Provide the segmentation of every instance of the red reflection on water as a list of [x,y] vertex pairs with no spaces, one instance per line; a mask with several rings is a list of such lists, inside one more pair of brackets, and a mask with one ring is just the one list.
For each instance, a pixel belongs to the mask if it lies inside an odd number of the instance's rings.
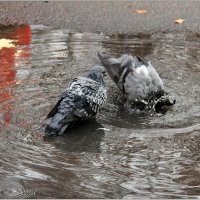
[[25,25],[25,26],[16,27],[13,29],[11,29],[9,33],[4,34],[0,34],[0,38],[4,38],[13,40],[15,45],[14,47],[4,47],[0,49],[0,112],[3,113],[3,121],[4,125],[9,125],[11,121],[12,112],[13,108],[13,102],[9,102],[16,97],[13,95],[13,91],[11,87],[12,86],[14,86],[20,82],[16,79],[16,73],[17,73],[15,69],[17,59],[26,58],[30,57],[31,55],[32,54],[26,52],[31,49],[28,46],[24,47],[21,45],[29,45],[31,42],[31,29],[29,25]]

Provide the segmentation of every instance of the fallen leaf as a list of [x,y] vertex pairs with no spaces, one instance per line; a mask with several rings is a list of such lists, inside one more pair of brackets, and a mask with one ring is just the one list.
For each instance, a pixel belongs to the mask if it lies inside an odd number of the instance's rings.
[[148,12],[145,10],[137,10],[135,11],[139,14],[144,14]]
[[175,22],[177,24],[181,24],[186,20],[182,19],[176,19]]

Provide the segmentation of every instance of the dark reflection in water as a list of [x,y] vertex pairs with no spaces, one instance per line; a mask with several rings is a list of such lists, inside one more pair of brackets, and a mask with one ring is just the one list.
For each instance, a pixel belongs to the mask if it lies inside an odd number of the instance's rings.
[[86,152],[99,153],[101,152],[100,145],[105,133],[104,132],[104,127],[100,124],[95,121],[97,120],[87,120],[89,121],[84,121],[79,123],[79,124],[74,126],[72,130],[68,130],[66,134],[61,136],[62,137],[45,137],[44,140],[45,141],[52,144],[57,148],[63,150],[61,151],[70,152],[78,152],[76,153]]
[[[144,57],[149,55],[153,52],[154,48],[152,39],[150,34],[143,34],[141,33],[136,35],[118,34],[112,35],[110,36],[110,40],[103,41],[103,47],[107,49],[110,53],[115,54],[118,56],[122,55],[120,54],[128,53],[134,55],[138,55]],[[141,41],[142,38],[142,43]]]
[[[200,70],[200,38],[198,34],[187,32],[179,32],[130,35],[117,34],[113,35],[71,32],[68,30],[38,25],[28,26],[0,27],[0,151],[0,198],[141,198],[199,198],[200,162],[200,135],[200,87],[199,82]],[[46,115],[55,103],[61,93],[72,78],[84,74],[95,64],[100,64],[97,55],[98,50],[113,55],[119,55],[125,53],[135,54],[150,58],[161,76],[166,86],[172,89],[177,102],[173,109],[169,111],[164,115],[152,113],[129,113],[120,106],[121,94],[108,76],[106,82],[108,89],[108,101],[106,106],[98,115],[96,120],[82,122],[64,135],[60,137],[48,138],[43,138],[42,124]]]

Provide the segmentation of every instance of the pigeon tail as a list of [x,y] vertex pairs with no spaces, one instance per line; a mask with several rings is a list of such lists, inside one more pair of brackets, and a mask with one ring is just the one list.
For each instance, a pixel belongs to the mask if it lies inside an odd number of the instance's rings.
[[45,132],[46,136],[58,135],[62,135],[70,124],[70,121],[69,123],[65,123],[64,118],[66,117],[61,113],[57,113],[51,118],[47,120],[49,120],[46,124],[45,128]]
[[99,58],[103,65],[108,66],[111,64],[108,60],[110,57],[108,56],[102,55],[99,51],[98,54],[97,54]]
[[105,56],[98,52],[98,56],[102,64],[106,69],[108,73],[112,79],[116,84],[118,84],[121,74],[123,70],[122,68],[121,70],[121,63],[119,59],[113,58],[105,55]]

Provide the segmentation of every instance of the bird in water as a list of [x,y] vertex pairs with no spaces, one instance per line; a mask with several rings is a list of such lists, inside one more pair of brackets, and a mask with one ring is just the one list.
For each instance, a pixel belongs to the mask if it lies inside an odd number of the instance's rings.
[[106,69],[111,78],[122,92],[125,98],[131,103],[132,107],[142,110],[153,108],[158,112],[165,112],[167,107],[175,104],[175,99],[170,98],[164,88],[163,82],[159,75],[155,69],[152,65],[151,62],[138,56],[133,56],[125,54],[118,58],[103,55],[98,52],[98,56],[102,64]]
[[70,127],[80,120],[96,117],[95,116],[99,110],[99,109],[103,107],[106,101],[107,97],[107,93],[104,80],[104,76],[106,75],[106,71],[104,67],[98,65],[93,67],[85,77],[80,77],[75,78],[71,81],[69,85],[62,94],[61,97],[54,107],[49,113],[46,118],[45,131],[46,136],[55,135],[62,135],[66,129]]

